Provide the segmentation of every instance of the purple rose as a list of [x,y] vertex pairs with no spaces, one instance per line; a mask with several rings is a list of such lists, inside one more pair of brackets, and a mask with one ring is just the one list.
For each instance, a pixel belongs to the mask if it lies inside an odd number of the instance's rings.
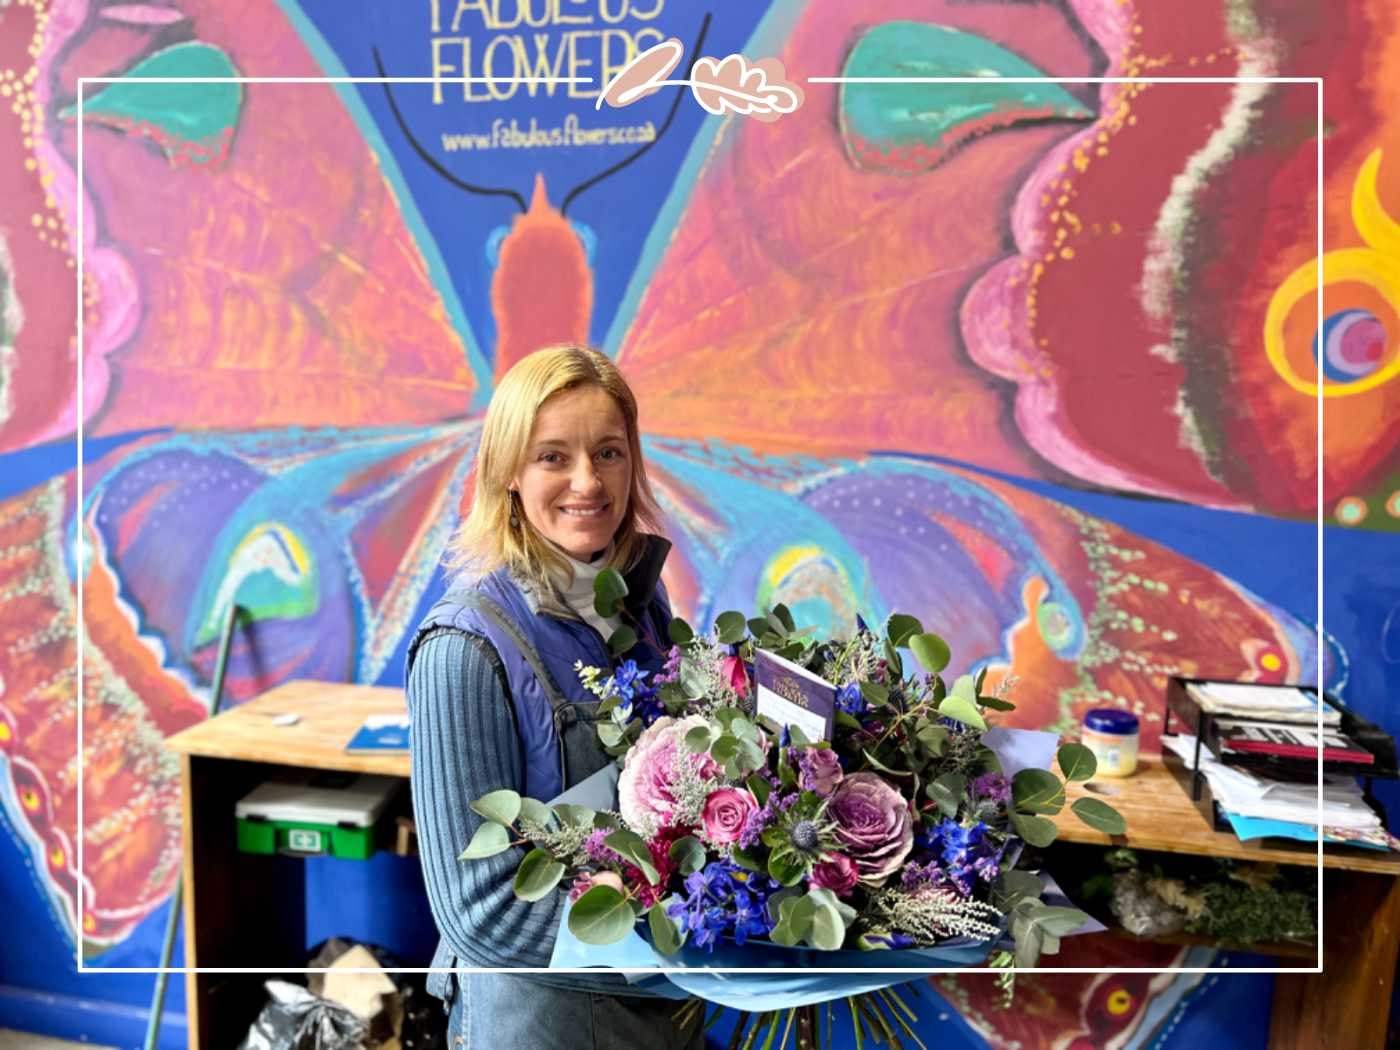
[[873,887],[881,886],[902,864],[912,850],[914,834],[908,805],[897,789],[875,773],[862,772],[846,776],[837,787],[829,805],[828,814],[837,825],[836,836],[854,861],[862,884]]
[[846,854],[832,854],[829,860],[816,864],[813,868],[810,882],[812,886],[829,889],[839,896],[848,896],[859,880],[859,873],[855,863]]
[[799,772],[799,787],[803,790],[813,791],[824,797],[831,795],[844,776],[838,757],[831,748],[803,748],[798,752],[797,761]]

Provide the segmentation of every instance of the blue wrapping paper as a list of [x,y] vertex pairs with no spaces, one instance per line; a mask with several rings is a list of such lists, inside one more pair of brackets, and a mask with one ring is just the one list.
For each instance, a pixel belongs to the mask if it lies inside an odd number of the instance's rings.
[[[783,947],[764,941],[750,941],[742,946],[723,940],[711,952],[686,944],[672,957],[658,953],[637,926],[621,941],[603,947],[582,943],[569,931],[566,902],[550,964],[551,968],[604,968],[643,971],[626,974],[628,982],[670,999],[698,997],[719,1005],[757,1012],[809,1005],[905,983],[938,969],[970,967],[982,963],[993,949],[1012,946],[1005,936],[998,942],[956,938],[926,949],[822,951],[803,947]],[[1024,767],[1049,768],[1058,744],[1057,733],[998,728],[987,731],[983,739],[996,753],[1008,778]],[[618,769],[611,764],[554,800],[601,810],[615,806]],[[1052,880],[1042,875],[1049,904],[1069,904]],[[759,968],[811,972],[735,973],[722,971]],[[1096,932],[1105,928],[1090,918],[1076,933]],[[908,974],[877,972],[882,969],[907,970]],[[674,969],[665,973],[645,973],[665,967]]]

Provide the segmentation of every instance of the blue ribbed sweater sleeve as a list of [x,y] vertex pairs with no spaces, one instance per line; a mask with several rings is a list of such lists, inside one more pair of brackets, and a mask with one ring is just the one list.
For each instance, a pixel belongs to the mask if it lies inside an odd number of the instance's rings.
[[410,715],[411,789],[423,872],[431,909],[441,935],[465,966],[548,966],[563,900],[555,893],[534,904],[517,900],[512,890],[514,875],[526,851],[520,846],[488,859],[464,861],[458,859],[483,819],[468,808],[472,801],[491,791],[505,788],[521,791],[524,783],[522,754],[509,697],[489,642],[451,629],[429,635],[420,645],[408,677],[407,694]]

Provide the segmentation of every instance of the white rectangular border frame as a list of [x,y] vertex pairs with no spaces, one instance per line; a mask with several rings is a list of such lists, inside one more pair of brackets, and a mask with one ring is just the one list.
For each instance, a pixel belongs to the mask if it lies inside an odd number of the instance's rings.
[[[1060,83],[1083,84],[1175,83],[1214,84],[1313,84],[1316,89],[1317,151],[1317,285],[1316,289],[1317,331],[1322,331],[1324,316],[1324,82],[1322,77],[948,77],[872,78],[806,77],[813,84],[872,83]],[[83,574],[79,570],[76,583],[77,619],[77,762],[78,766],[77,891],[75,900],[76,966],[78,974],[251,974],[326,973],[329,967],[101,967],[84,965],[82,951],[82,905],[84,885],[83,702],[84,639]],[[84,496],[84,249],[84,98],[86,84],[134,83],[130,77],[78,77],[76,110],[77,272],[76,434],[77,476],[75,565],[85,565],[83,521]],[[1317,958],[1315,967],[1117,967],[1108,970],[1088,967],[1019,967],[1015,973],[1074,973],[1319,974],[1323,972],[1324,916],[1322,838],[1317,841]],[[591,83],[589,78],[270,77],[192,78],[143,78],[153,83],[330,84],[334,85],[492,82]],[[1323,518],[1324,383],[1318,379],[1316,408],[1317,442],[1316,576],[1317,668],[1319,693],[1323,686],[1324,649],[1323,568],[1324,535]],[[384,970],[368,968],[336,968],[343,973],[566,973],[597,974],[608,972],[659,974],[687,971],[688,967],[620,968],[461,967],[455,968],[411,967]],[[870,967],[867,972],[906,975],[914,981],[932,974],[1003,973],[990,967],[910,969]],[[717,973],[845,973],[846,968],[715,968]],[[1322,822],[1322,748],[1317,755],[1317,799],[1319,828]],[[1321,740],[1323,715],[1319,704],[1317,730]]]

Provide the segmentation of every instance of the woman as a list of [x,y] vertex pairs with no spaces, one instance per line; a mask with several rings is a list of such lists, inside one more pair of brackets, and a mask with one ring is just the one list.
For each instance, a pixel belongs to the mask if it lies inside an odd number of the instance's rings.
[[[484,418],[471,511],[450,542],[447,561],[457,580],[421,624],[408,649],[407,695],[411,717],[412,793],[426,886],[441,940],[432,966],[548,967],[562,906],[559,894],[530,905],[513,897],[512,883],[523,849],[468,863],[457,859],[482,819],[468,809],[474,798],[505,787],[546,802],[609,762],[596,736],[596,701],[578,685],[573,663],[607,667],[607,638],[625,622],[642,639],[626,656],[655,672],[670,611],[659,578],[670,544],[656,533],[659,515],[642,463],[635,398],[612,362],[594,350],[564,345],[539,351],[519,361],[502,379]],[[698,1032],[679,1032],[671,1017],[679,1003],[630,992],[620,974],[591,975],[432,974],[428,989],[448,1002],[451,1045],[498,1050],[524,1048],[704,1047]],[[593,579],[605,565],[622,571],[629,587],[622,616],[604,619],[593,606]]]

